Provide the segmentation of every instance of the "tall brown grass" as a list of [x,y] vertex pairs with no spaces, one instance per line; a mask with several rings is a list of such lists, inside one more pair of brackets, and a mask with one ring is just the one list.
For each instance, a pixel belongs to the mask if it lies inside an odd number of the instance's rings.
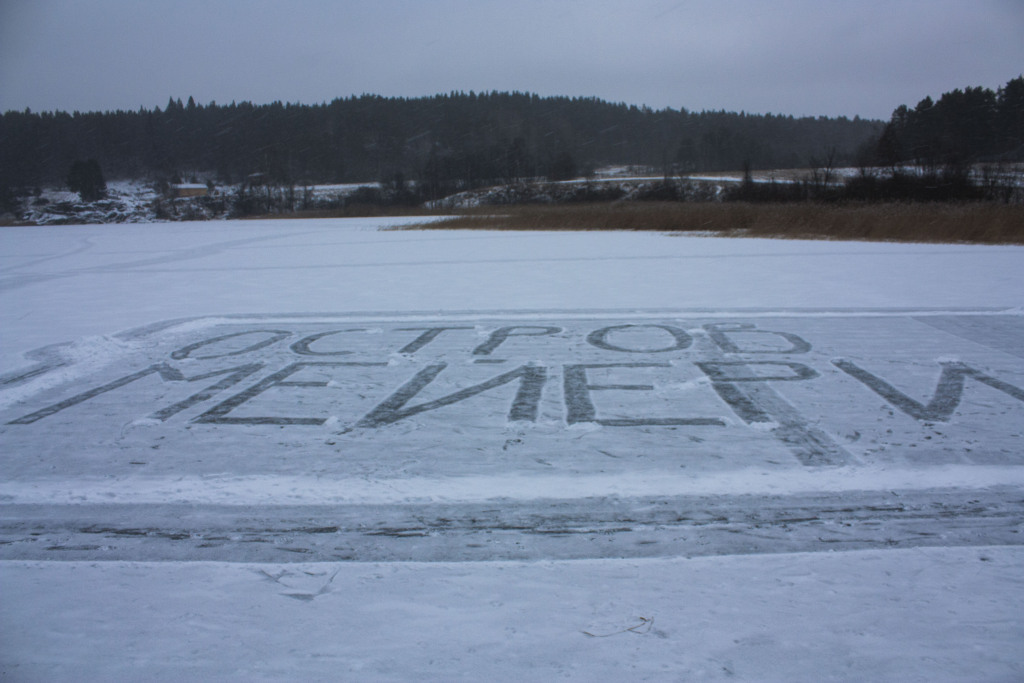
[[776,238],[956,243],[1024,244],[1024,205],[992,203],[893,203],[835,204],[819,203],[757,204],[738,202],[719,203],[622,202],[610,204],[581,204],[481,207],[441,221],[406,226],[424,229],[559,230],[621,230],[675,232],[711,232],[719,235]]

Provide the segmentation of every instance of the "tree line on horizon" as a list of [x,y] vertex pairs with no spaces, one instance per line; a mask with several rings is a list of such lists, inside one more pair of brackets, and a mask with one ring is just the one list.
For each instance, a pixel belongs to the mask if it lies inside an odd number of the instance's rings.
[[60,184],[75,160],[96,159],[107,178],[162,178],[203,176],[229,185],[259,173],[280,184],[368,182],[399,179],[414,181],[440,192],[526,178],[566,179],[605,165],[626,165],[687,172],[734,170],[747,164],[755,168],[801,167],[834,148],[844,161],[852,161],[859,147],[882,130],[882,122],[862,119],[760,115],[719,111],[656,110],[591,98],[546,97],[514,92],[455,93],[419,98],[389,98],[373,95],[355,96],[317,105],[232,103],[203,105],[171,98],[163,109],[85,113],[10,111],[0,116],[0,158],[4,159],[1,181],[13,187]]
[[[398,192],[415,185],[415,201],[435,199],[457,191],[529,178],[569,179],[608,165],[635,166],[675,175],[715,171],[848,166],[918,166],[934,173],[979,162],[1024,161],[1024,77],[1017,77],[995,91],[981,87],[947,92],[936,101],[926,97],[916,107],[898,106],[889,121],[707,111],[659,110],[590,98],[548,97],[516,92],[454,93],[418,98],[389,98],[373,95],[354,96],[318,105],[233,103],[203,105],[171,98],[164,109],[85,113],[10,111],[0,116],[0,192],[9,197],[41,186],[61,185],[91,177],[146,179],[162,183],[197,180],[236,185],[254,176],[277,186],[377,182]],[[84,159],[93,176],[80,175]]]

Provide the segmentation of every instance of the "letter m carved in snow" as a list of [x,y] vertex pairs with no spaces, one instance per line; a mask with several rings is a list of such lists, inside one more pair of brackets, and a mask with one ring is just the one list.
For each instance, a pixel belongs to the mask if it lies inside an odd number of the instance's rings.
[[231,387],[259,370],[263,367],[261,363],[253,363],[214,371],[192,377],[186,377],[177,369],[165,363],[157,363],[131,374],[39,410],[12,421],[7,424],[29,424],[94,398],[100,395],[121,388],[145,377],[156,375],[164,382],[192,382],[225,375],[220,381],[173,405],[154,413],[151,417],[163,421],[180,412],[194,405],[207,400],[217,393]]
[[832,360],[834,365],[869,388],[893,406],[915,419],[928,422],[948,422],[962,399],[965,378],[971,378],[1000,391],[1024,403],[1024,390],[958,362],[941,363],[942,368],[934,394],[926,405],[908,396],[881,378],[844,359]]

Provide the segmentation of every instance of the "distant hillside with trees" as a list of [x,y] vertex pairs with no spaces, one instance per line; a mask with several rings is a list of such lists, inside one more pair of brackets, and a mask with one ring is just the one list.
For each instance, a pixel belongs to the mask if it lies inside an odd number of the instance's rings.
[[220,183],[237,183],[258,172],[277,184],[417,181],[429,196],[526,177],[569,178],[604,165],[634,165],[672,172],[801,167],[832,153],[838,163],[853,163],[857,150],[880,134],[884,123],[871,120],[704,111],[656,110],[592,98],[545,97],[515,92],[456,93],[420,98],[388,98],[372,95],[356,96],[316,105],[231,103],[203,105],[171,98],[164,109],[84,113],[11,111],[0,116],[0,183],[12,188],[62,183],[75,160],[97,159],[106,178],[169,178],[211,174]]
[[[470,189],[538,178],[558,180],[587,175],[600,166],[634,166],[669,176],[715,171],[808,168],[813,174],[802,185],[741,186],[728,197],[750,201],[795,201],[807,199],[909,200],[1011,199],[1020,195],[1013,163],[1024,161],[1024,77],[1018,77],[997,90],[970,87],[896,108],[889,122],[854,119],[647,108],[589,98],[547,97],[516,92],[454,93],[420,98],[387,98],[374,95],[355,96],[317,105],[232,103],[203,105],[171,98],[164,109],[85,113],[10,111],[0,115],[0,209],[15,210],[20,200],[42,186],[74,184],[83,197],[102,196],[102,178],[149,180],[165,188],[168,182],[206,182],[237,185],[249,179],[264,187],[293,188],[298,185],[381,182],[381,196],[363,197],[362,201],[416,204]],[[887,177],[865,172],[838,191],[831,170],[851,165],[892,169]],[[240,191],[235,212],[240,216],[266,209],[246,204],[254,197]],[[969,171],[979,163],[1000,168],[979,185]],[[687,193],[669,192],[665,197],[678,199]]]

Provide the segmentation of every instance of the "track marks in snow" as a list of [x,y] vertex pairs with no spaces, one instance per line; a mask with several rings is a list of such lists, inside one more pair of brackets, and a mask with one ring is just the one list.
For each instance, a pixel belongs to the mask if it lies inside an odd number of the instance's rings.
[[307,571],[290,571],[284,568],[275,575],[269,573],[262,568],[254,572],[268,580],[287,589],[278,595],[305,602],[311,602],[316,599],[332,592],[331,586],[341,569],[336,570],[324,580],[328,572]]
[[[163,271],[158,268],[149,267],[194,260],[214,256],[251,243],[290,238],[302,233],[254,237],[213,243],[195,247],[173,250],[167,254],[129,261],[106,264],[49,273],[28,273],[0,278],[0,292],[8,291],[41,282],[94,274],[136,272],[141,269],[145,272],[188,272],[188,269],[171,269]],[[78,251],[72,251],[61,255],[38,260],[36,263],[72,255]],[[30,265],[11,267],[8,270],[19,270]],[[226,270],[221,267],[213,270]]]
[[[309,506],[161,505],[88,504],[53,506],[4,504],[0,533],[0,560],[220,561],[294,563],[336,561],[387,562],[470,562],[474,561],[735,555],[902,547],[1020,545],[1024,507],[1020,487],[1002,486],[979,490],[943,489],[828,492],[787,495],[749,495],[646,497],[607,496],[581,499],[497,500],[474,503]],[[291,599],[310,601],[329,592],[332,578],[305,578],[286,569],[276,575],[264,573],[264,579],[281,585]]]

